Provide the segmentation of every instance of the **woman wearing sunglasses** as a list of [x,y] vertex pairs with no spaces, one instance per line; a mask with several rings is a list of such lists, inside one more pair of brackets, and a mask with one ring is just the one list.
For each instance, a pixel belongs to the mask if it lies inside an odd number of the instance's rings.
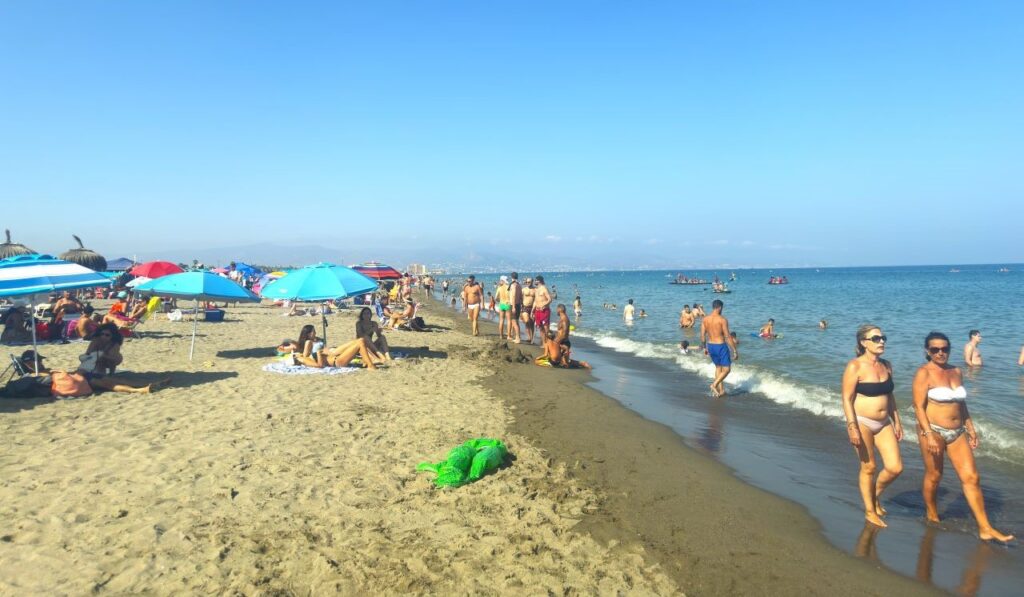
[[948,456],[961,481],[964,494],[979,526],[979,537],[986,541],[994,539],[1003,542],[1012,540],[1013,536],[1004,534],[993,528],[987,516],[973,452],[979,445],[978,436],[966,404],[966,394],[960,369],[949,364],[950,342],[947,336],[938,332],[932,332],[925,338],[925,364],[918,369],[913,382],[913,398],[925,470],[922,490],[928,521],[939,522],[936,500],[937,490],[942,477],[944,462],[944,453]]
[[[844,372],[842,384],[842,404],[847,423],[848,440],[855,448],[860,462],[859,485],[867,521],[881,527],[888,526],[881,518],[887,513],[880,503],[881,493],[903,472],[898,442],[902,439],[903,429],[893,396],[892,368],[889,362],[880,357],[885,352],[886,337],[876,325],[864,324],[858,330],[856,336],[856,357],[849,362]],[[876,448],[881,458],[884,469],[876,476],[877,466],[875,456]]]

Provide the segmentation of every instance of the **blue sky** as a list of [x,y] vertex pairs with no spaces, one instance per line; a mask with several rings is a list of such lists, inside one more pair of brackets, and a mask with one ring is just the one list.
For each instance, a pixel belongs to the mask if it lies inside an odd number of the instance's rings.
[[22,204],[4,223],[18,240],[39,250],[63,251],[77,232],[92,247],[108,253],[268,242],[351,247],[406,246],[428,259],[443,247],[479,247],[509,255],[524,247],[554,255],[652,254],[683,263],[828,265],[1024,261],[1020,237],[1024,127],[1024,4],[1017,2],[664,2],[322,2],[3,2],[0,9],[0,195],[5,205]]

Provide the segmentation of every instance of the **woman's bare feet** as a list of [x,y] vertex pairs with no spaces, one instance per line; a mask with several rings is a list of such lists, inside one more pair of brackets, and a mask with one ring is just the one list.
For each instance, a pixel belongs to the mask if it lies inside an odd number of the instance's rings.
[[926,519],[930,522],[935,523],[939,523],[940,519],[938,515],[936,510],[926,507]]
[[1012,541],[1016,538],[1012,535],[1004,534],[993,528],[989,528],[988,530],[979,530],[979,538],[984,541],[989,541],[993,540],[1005,543]]
[[881,505],[880,501],[876,500],[875,505],[875,511],[879,516],[883,516],[887,515],[887,510]]
[[713,397],[717,398],[721,396],[721,394],[717,389],[714,384],[710,384],[709,387],[711,391]]
[[865,517],[866,521],[879,527],[886,528],[887,524],[883,521],[879,515],[874,512],[866,512]]

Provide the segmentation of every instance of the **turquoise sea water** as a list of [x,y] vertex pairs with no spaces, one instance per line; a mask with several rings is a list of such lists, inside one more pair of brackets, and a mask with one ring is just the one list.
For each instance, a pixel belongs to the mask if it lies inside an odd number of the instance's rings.
[[[728,295],[713,294],[708,286],[669,285],[678,272],[705,279],[729,277],[730,271],[546,273],[544,278],[573,318],[576,356],[595,363],[593,386],[644,416],[673,428],[689,444],[733,468],[739,478],[804,505],[822,524],[824,533],[836,546],[938,587],[965,594],[1002,595],[1024,584],[1024,550],[993,548],[976,540],[976,527],[951,466],[947,466],[938,501],[942,525],[926,525],[919,491],[923,473],[916,435],[910,432],[901,449],[905,471],[885,495],[889,527],[883,530],[864,524],[856,478],[858,464],[846,438],[839,387],[844,366],[854,353],[856,327],[867,322],[880,326],[888,338],[885,357],[893,363],[896,401],[909,431],[915,429],[910,388],[915,370],[924,362],[923,339],[931,330],[946,332],[954,347],[951,363],[963,365],[962,349],[972,328],[982,330],[983,368],[965,372],[969,408],[982,437],[977,455],[988,512],[998,529],[1024,535],[1024,368],[1016,364],[1024,339],[1024,266],[996,264],[982,266],[737,270]],[[726,316],[740,340],[740,357],[726,383],[731,396],[723,400],[711,399],[707,386],[715,369],[699,351],[683,356],[677,347],[682,339],[697,345],[697,330],[680,330],[679,313],[684,304],[701,303],[708,312],[715,297],[724,300]],[[628,325],[622,318],[622,308],[630,298],[649,315]],[[779,339],[768,341],[750,336],[769,318],[774,318]],[[583,300],[583,316],[576,320],[571,304],[577,291]],[[767,285],[771,275],[789,277],[788,286]],[[489,291],[498,276],[477,274]],[[830,322],[827,330],[817,328],[821,318]]]
[[[910,389],[913,374],[923,362],[923,337],[934,329],[948,334],[953,345],[952,363],[963,365],[962,349],[972,328],[982,330],[983,368],[964,372],[971,413],[985,437],[978,454],[1010,464],[1024,474],[1024,369],[1016,364],[1024,339],[1024,267],[990,265],[982,266],[814,269],[737,271],[737,280],[728,284],[731,294],[713,294],[707,286],[668,285],[677,272],[618,272],[551,274],[544,276],[571,313],[574,293],[580,293],[585,311],[576,325],[576,334],[592,339],[600,346],[645,357],[674,360],[678,367],[710,378],[713,368],[703,355],[679,355],[678,343],[685,338],[697,345],[697,331],[680,330],[677,319],[684,304],[701,303],[708,312],[715,297],[723,300],[730,325],[740,339],[740,358],[726,384],[732,391],[755,392],[785,408],[796,409],[817,417],[841,418],[840,382],[844,366],[853,355],[855,329],[866,321],[880,326],[888,337],[885,357],[893,363],[897,402],[908,422],[913,420]],[[625,324],[620,311],[630,297],[649,317]],[[770,342],[750,336],[771,317],[781,338]],[[684,273],[710,280],[716,273],[725,281],[731,272],[697,271]],[[787,275],[790,285],[767,285],[770,275]],[[818,329],[820,319],[830,322],[827,330]],[[603,308],[604,303],[617,304],[616,311]]]

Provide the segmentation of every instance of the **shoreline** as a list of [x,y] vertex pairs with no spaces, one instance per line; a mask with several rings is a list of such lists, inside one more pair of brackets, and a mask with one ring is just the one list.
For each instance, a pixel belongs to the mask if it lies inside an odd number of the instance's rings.
[[[696,594],[765,593],[855,595],[891,593],[932,596],[942,591],[840,550],[827,541],[818,522],[802,506],[743,482],[725,465],[685,445],[682,438],[667,426],[648,420],[586,384],[591,375],[584,371],[555,370],[500,361],[482,384],[509,404],[513,414],[512,430],[567,467],[571,477],[597,493],[600,505],[576,526],[603,544],[638,542],[647,557],[687,591]],[[468,334],[468,321],[441,303],[431,299],[429,313],[449,320],[458,331]],[[500,345],[494,323],[481,319],[481,335]],[[532,350],[524,345],[507,345],[512,349]],[[532,352],[539,354],[540,346],[533,345]]]

